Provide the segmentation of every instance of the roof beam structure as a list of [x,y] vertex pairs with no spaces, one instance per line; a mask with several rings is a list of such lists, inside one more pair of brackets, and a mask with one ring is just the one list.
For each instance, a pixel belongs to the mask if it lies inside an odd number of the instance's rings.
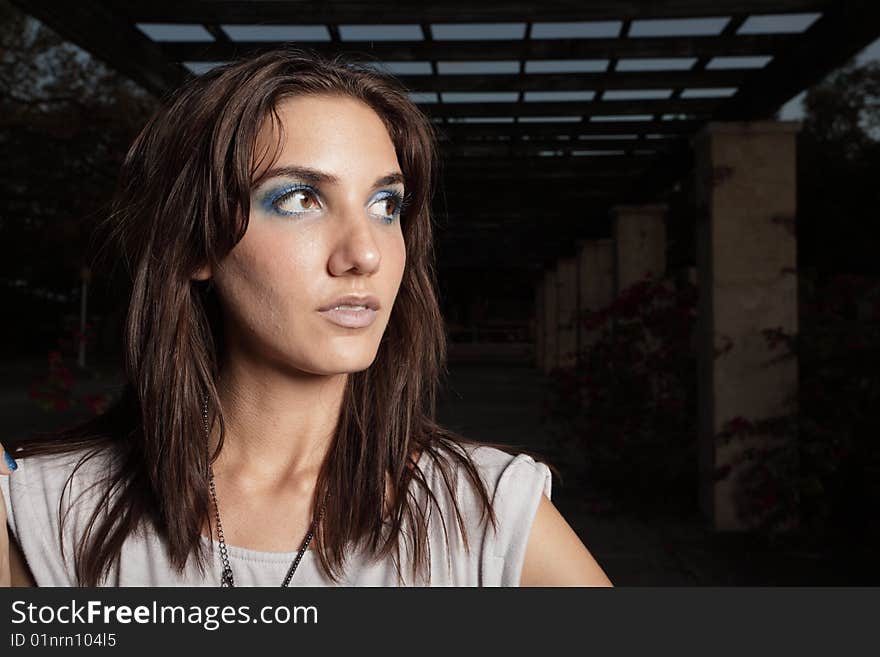
[[[515,60],[669,57],[749,56],[770,54],[791,44],[795,39],[790,35],[769,34],[765,35],[741,35],[735,38],[703,36],[693,37],[646,37],[637,39],[606,38],[514,40],[493,40],[489,43],[475,40],[341,42],[334,44],[327,42],[306,42],[301,45],[321,54],[343,54],[356,58],[401,61],[437,60],[446,61],[464,61],[477,59],[486,61]],[[271,43],[241,41],[232,43],[179,42],[162,44],[162,50],[169,59],[181,61],[220,61],[251,54],[269,48]]]
[[733,13],[766,14],[821,11],[830,4],[822,0],[597,0],[573,3],[568,0],[543,0],[539,3],[526,0],[510,0],[499,4],[477,3],[463,4],[454,0],[441,0],[426,4],[412,0],[397,1],[388,5],[393,11],[379,12],[376,3],[366,3],[356,0],[324,2],[319,3],[303,0],[280,2],[272,0],[187,0],[153,0],[148,3],[131,3],[124,0],[113,0],[107,5],[126,12],[133,21],[191,23],[201,22],[209,15],[215,23],[308,24],[324,23],[347,24],[376,24],[378,15],[382,15],[382,22],[399,24],[432,22],[500,22],[518,20],[525,16],[546,21],[580,21],[727,16]]
[[[199,70],[279,45],[277,41],[260,41],[266,34],[235,35],[235,27],[312,26],[324,32],[324,41],[297,41],[294,45],[326,55],[341,54],[395,74],[436,127],[442,164],[435,203],[445,231],[438,241],[502,237],[529,249],[530,266],[551,259],[559,245],[578,237],[596,237],[608,230],[607,208],[618,203],[648,202],[663,198],[691,169],[690,139],[707,121],[768,119],[790,99],[844,63],[880,35],[880,3],[876,0],[602,0],[574,3],[567,0],[517,0],[496,5],[441,0],[425,4],[413,0],[391,1],[159,0],[139,4],[121,0],[11,0],[16,5],[161,98]],[[517,23],[522,29],[523,38],[468,38],[460,32],[442,36],[437,26],[466,23]],[[353,40],[351,26],[374,26],[380,22],[389,27],[412,26],[403,40],[382,36]],[[547,23],[598,25],[604,30],[588,33],[548,38]],[[146,23],[201,32],[204,40],[181,40],[140,29]],[[510,249],[494,249],[499,258],[523,259]],[[552,230],[537,230],[535,222],[552,225]],[[772,29],[753,29],[755,20]]]

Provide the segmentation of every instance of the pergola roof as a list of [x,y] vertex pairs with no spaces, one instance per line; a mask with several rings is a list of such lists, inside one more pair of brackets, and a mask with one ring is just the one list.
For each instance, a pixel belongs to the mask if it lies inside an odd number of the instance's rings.
[[302,39],[302,46],[329,54],[343,52],[383,66],[396,73],[441,131],[444,167],[439,198],[447,265],[455,262],[459,244],[472,247],[483,239],[495,240],[486,257],[496,266],[539,267],[578,237],[602,237],[607,230],[605,209],[614,204],[656,199],[689,169],[689,138],[708,120],[747,120],[772,117],[782,104],[845,62],[880,35],[880,3],[875,0],[630,0],[479,3],[354,2],[204,1],[90,1],[14,0],[15,4],[156,94],[162,95],[199,69],[275,45],[279,40]]

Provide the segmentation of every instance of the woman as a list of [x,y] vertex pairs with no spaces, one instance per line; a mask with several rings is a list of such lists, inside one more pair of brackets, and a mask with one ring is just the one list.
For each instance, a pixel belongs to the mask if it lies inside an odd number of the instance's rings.
[[[436,161],[433,128],[394,79],[371,69],[289,47],[211,70],[181,86],[143,129],[126,156],[106,233],[108,249],[132,283],[124,338],[125,388],[110,409],[83,425],[9,446],[19,468],[1,480],[9,531],[9,564],[0,573],[14,584],[106,586],[229,585],[611,585],[606,576],[550,501],[550,469],[529,455],[465,439],[434,423],[435,390],[444,371],[445,339],[435,291],[429,201]],[[6,555],[7,536],[2,533],[0,559]]]

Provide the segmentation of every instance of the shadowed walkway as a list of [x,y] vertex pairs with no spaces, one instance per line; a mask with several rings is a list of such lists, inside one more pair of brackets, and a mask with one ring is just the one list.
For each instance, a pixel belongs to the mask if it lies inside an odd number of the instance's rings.
[[[769,550],[757,539],[743,535],[713,533],[703,528],[703,521],[698,515],[681,513],[681,517],[641,517],[637,511],[616,511],[614,503],[582,483],[569,480],[563,485],[554,477],[552,498],[555,504],[615,584],[619,586],[735,585],[864,585],[879,579],[876,561],[868,554],[855,554],[849,545],[836,556],[801,550]],[[553,445],[549,430],[540,420],[547,380],[544,375],[529,367],[494,365],[454,364],[449,367],[448,386],[437,408],[440,422],[472,438],[516,445],[539,452],[558,467],[564,478],[568,470],[563,456]]]
[[[553,443],[548,428],[540,423],[547,377],[532,368],[506,365],[451,365],[446,388],[438,403],[439,422],[471,438],[516,445],[542,455],[560,470],[565,482],[554,477],[552,499],[616,586],[717,585],[865,585],[880,582],[877,560],[854,545],[845,544],[837,555],[823,555],[801,550],[769,551],[751,538],[733,535],[716,535],[703,529],[700,517],[640,517],[638,513],[616,509],[613,501],[566,476],[570,469]],[[39,430],[49,430],[76,420],[88,413],[87,409],[45,412],[27,397],[28,384],[47,370],[43,362],[6,362],[0,380],[0,417],[3,421],[2,439]],[[106,370],[101,376],[87,380],[77,373],[77,392],[114,394],[119,384],[118,375]]]

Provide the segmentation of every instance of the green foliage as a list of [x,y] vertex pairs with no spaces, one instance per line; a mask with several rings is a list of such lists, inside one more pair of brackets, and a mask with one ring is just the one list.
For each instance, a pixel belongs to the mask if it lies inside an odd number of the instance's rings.
[[809,91],[805,100],[806,115],[798,143],[798,238],[799,268],[814,267],[824,275],[837,273],[880,274],[880,261],[876,256],[877,240],[869,237],[876,234],[876,216],[880,201],[880,187],[877,183],[880,166],[880,62],[860,66],[850,65],[837,71]]

